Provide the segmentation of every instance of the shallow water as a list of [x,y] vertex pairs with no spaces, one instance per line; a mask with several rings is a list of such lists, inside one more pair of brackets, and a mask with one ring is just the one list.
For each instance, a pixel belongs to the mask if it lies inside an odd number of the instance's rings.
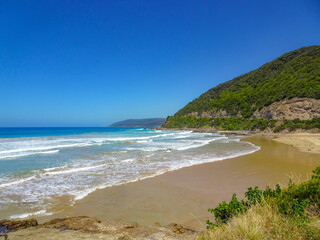
[[4,218],[21,218],[33,215],[45,215],[52,214],[57,204],[61,204],[61,198],[64,204],[72,205],[77,200],[81,199],[97,189],[123,184],[154,176],[183,167],[209,162],[221,160],[250,153],[258,150],[260,148],[246,142],[239,142],[239,138],[209,133],[192,133],[188,131],[172,131],[148,130],[133,128],[55,128],[37,129],[9,129],[0,129],[0,187],[0,215]]

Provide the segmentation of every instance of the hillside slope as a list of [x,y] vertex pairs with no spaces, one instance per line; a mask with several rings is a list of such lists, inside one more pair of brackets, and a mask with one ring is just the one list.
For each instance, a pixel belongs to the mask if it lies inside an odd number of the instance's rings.
[[[216,127],[220,124],[212,123],[214,119],[231,119],[227,121],[241,123],[245,120],[250,123],[248,125],[256,124],[256,119],[265,119],[273,122],[259,122],[273,128],[278,120],[291,120],[298,119],[306,121],[320,118],[320,46],[305,47],[289,52],[251,72],[244,74],[229,81],[221,84],[211,89],[179,110],[173,117],[169,117],[163,127],[190,127],[189,121],[194,121],[193,125],[197,127],[214,125]],[[228,126],[223,129],[229,129]]]
[[320,46],[310,46],[301,48],[297,50],[287,53],[255,70],[237,77],[230,81],[221,84],[209,90],[177,112],[174,116],[185,116],[187,115],[207,117],[228,117],[232,116],[237,117],[253,117],[255,112],[273,103],[284,99],[301,98],[307,98],[320,99]]

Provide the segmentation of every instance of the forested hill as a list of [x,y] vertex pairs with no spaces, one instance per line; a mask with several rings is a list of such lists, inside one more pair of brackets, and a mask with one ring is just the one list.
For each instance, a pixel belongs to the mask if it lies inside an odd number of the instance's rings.
[[310,46],[301,48],[297,50],[287,53],[255,70],[237,77],[230,81],[221,84],[209,90],[177,112],[175,116],[184,116],[192,113],[200,115],[205,112],[221,112],[225,111],[227,116],[233,116],[252,117],[255,111],[276,101],[298,97],[304,97],[320,99],[320,46]]
[[320,46],[308,46],[287,53],[251,72],[244,74],[229,81],[221,84],[209,90],[188,104],[167,120],[163,127],[177,127],[175,122],[180,121],[189,121],[180,117],[211,118],[234,118],[255,119],[259,118],[273,120],[280,120],[300,118],[302,120],[309,120],[320,117]]
[[165,118],[149,118],[147,119],[129,119],[111,124],[109,127],[159,127],[165,122]]

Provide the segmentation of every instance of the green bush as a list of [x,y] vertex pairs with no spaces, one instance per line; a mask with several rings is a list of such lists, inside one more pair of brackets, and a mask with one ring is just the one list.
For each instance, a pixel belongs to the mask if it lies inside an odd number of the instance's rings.
[[254,131],[258,130],[263,131],[269,129],[275,132],[279,132],[285,129],[292,131],[298,129],[320,129],[320,118],[315,118],[311,120],[301,120],[297,119],[293,120],[286,120],[278,126],[276,127],[277,120],[271,120],[259,118],[254,119],[240,118],[236,117],[222,118],[204,118],[192,116],[186,116],[182,117],[174,116],[169,116],[163,127],[170,128],[190,128],[211,127],[222,130],[232,130],[230,131],[243,130]]
[[215,223],[207,219],[207,224],[208,228],[212,228],[228,222],[232,218],[248,210],[252,206],[258,204],[262,204],[266,202],[277,208],[278,211],[285,216],[297,219],[302,222],[308,221],[306,210],[307,208],[312,206],[320,211],[320,167],[317,167],[313,172],[312,178],[308,181],[300,184],[296,184],[290,179],[288,187],[283,189],[278,185],[273,189],[267,186],[265,190],[261,190],[257,187],[253,188],[250,187],[245,194],[245,199],[240,201],[237,199],[236,194],[233,195],[231,201],[228,203],[225,201],[221,203],[215,209],[208,209],[208,211],[214,214],[215,219]]
[[275,132],[279,132],[285,129],[288,129],[289,131],[293,131],[297,129],[307,129],[305,130],[314,129],[320,129],[320,118],[314,118],[311,120],[302,120],[298,119],[290,120],[286,120],[280,125],[274,129]]

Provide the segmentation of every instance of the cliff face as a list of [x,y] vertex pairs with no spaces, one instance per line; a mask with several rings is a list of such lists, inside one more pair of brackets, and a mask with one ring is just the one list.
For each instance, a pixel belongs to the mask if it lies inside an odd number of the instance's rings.
[[304,98],[294,98],[289,100],[284,100],[272,103],[271,105],[264,107],[260,110],[255,112],[253,115],[254,118],[262,118],[267,119],[284,120],[286,119],[291,120],[297,119],[304,120],[310,120],[314,118],[320,118],[320,99]]
[[[284,119],[291,120],[297,119],[304,120],[310,120],[314,118],[320,118],[320,99],[304,98],[293,98],[293,99],[277,101],[268,106],[266,106],[261,109],[254,112],[252,118],[259,118],[279,120],[286,120]],[[186,116],[191,116],[209,118],[227,118],[231,116],[224,110],[219,110],[217,111],[213,111],[203,112],[200,114],[196,112],[192,112]],[[241,117],[243,116],[239,113],[234,117]]]

